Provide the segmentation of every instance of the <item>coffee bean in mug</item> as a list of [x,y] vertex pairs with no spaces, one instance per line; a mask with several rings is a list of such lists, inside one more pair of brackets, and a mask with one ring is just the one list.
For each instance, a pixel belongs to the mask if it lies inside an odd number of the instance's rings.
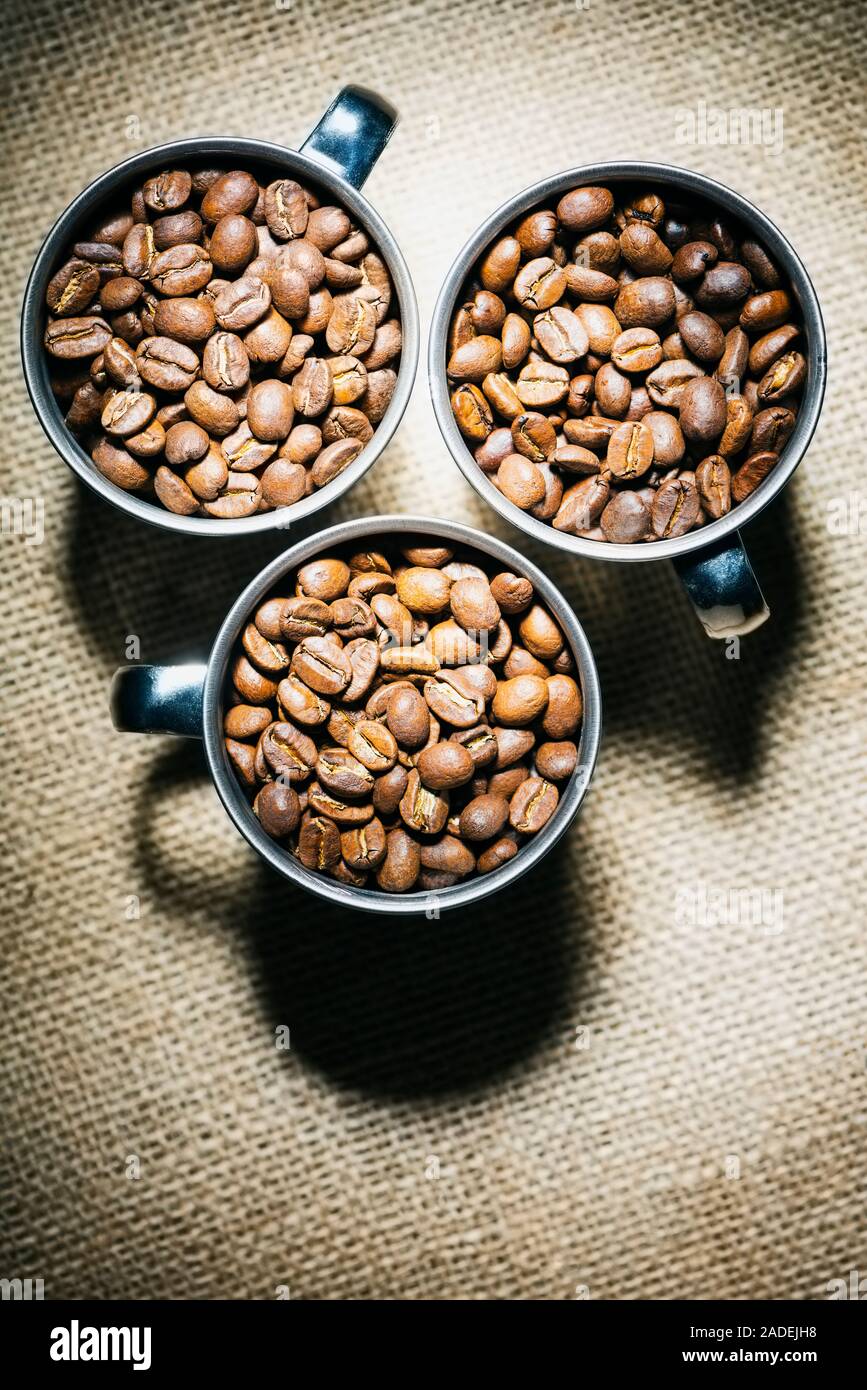
[[[402,345],[400,320],[387,267],[373,244],[341,206],[321,206],[318,191],[286,177],[261,182],[251,170],[177,170],[160,171],[131,192],[129,209],[117,206],[99,218],[90,238],[77,241],[50,280],[46,293],[48,319],[43,340],[58,400],[71,367],[81,367],[82,379],[68,397],[66,424],[110,482],[181,515],[236,519],[291,505],[336,478],[361,452],[382,419],[395,389]],[[129,454],[119,449],[118,440],[128,440]]]
[[724,516],[754,491],[775,467],[794,425],[807,372],[802,319],[795,299],[771,257],[748,230],[720,216],[716,209],[686,198],[671,206],[651,188],[579,187],[566,192],[555,204],[531,210],[481,253],[453,313],[446,366],[455,421],[480,467],[509,502],[560,531],[602,542],[633,545],[672,538]]
[[[348,549],[309,560],[251,613],[230,667],[224,710],[225,747],[230,764],[263,829],[307,869],[354,885],[392,893],[425,891],[493,872],[513,859],[550,820],[577,765],[584,702],[571,652],[558,623],[523,575],[498,570],[488,557],[441,546],[374,538],[364,552]],[[269,391],[262,396],[267,414],[285,407]],[[186,449],[200,447],[192,435]]]

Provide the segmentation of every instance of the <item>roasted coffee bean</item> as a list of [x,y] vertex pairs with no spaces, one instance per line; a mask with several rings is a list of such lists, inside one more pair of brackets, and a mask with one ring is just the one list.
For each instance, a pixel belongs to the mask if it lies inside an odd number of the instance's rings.
[[148,277],[155,290],[166,296],[188,296],[203,288],[211,278],[214,269],[209,255],[202,247],[194,243],[185,243],[156,254],[150,263],[148,270]]
[[417,768],[413,768],[408,775],[407,786],[398,808],[402,819],[409,829],[425,835],[435,835],[440,833],[445,826],[449,813],[449,803],[448,794],[440,795],[423,784]]
[[352,869],[364,871],[377,868],[385,858],[387,845],[385,831],[381,821],[376,816],[365,825],[342,832],[340,839],[342,856],[345,863]]
[[534,675],[522,675],[504,681],[499,684],[491,706],[493,716],[498,722],[508,725],[524,725],[532,723],[546,708],[548,700],[548,691],[544,680]]
[[180,515],[195,515],[199,509],[199,500],[188,484],[168,467],[160,466],[154,476],[154,487],[157,497],[167,509]]
[[469,750],[460,744],[448,741],[438,743],[424,750],[419,754],[416,767],[424,785],[435,791],[450,790],[466,784],[475,773],[475,764]]
[[723,388],[719,382],[710,377],[698,376],[687,382],[679,394],[679,421],[682,432],[688,440],[704,444],[719,440],[726,423],[726,400]]
[[516,453],[506,457],[499,467],[496,479],[498,488],[509,501],[522,510],[528,510],[539,503],[545,497],[545,480],[540,468],[528,459]]
[[44,345],[52,357],[67,361],[93,357],[104,349],[113,335],[106,321],[97,316],[76,317],[71,316],[56,320],[45,329]]
[[351,576],[349,566],[341,559],[330,557],[323,557],[308,562],[298,571],[297,584],[299,595],[308,598],[316,598],[327,604],[343,596],[347,589]]
[[491,592],[501,612],[511,615],[524,612],[532,601],[534,592],[530,581],[522,577],[506,572],[501,572],[490,581]]
[[242,704],[229,707],[224,718],[224,732],[227,736],[237,740],[256,738],[272,723],[270,713],[267,707]]
[[272,773],[285,781],[295,784],[306,782],[313,774],[320,775],[316,743],[290,722],[278,721],[269,725],[262,737],[261,749],[265,762]]
[[519,271],[512,287],[515,297],[527,310],[542,311],[550,308],[560,300],[566,288],[566,277],[564,272],[551,257],[545,256],[529,260]]
[[450,875],[457,881],[472,873],[476,866],[475,856],[468,846],[453,835],[447,834],[432,843],[422,843],[420,850],[420,859],[423,868]]
[[578,303],[575,312],[587,332],[590,352],[595,355],[603,358],[609,356],[616,341],[623,331],[623,326],[612,310],[605,305],[589,302]]
[[730,469],[724,457],[720,453],[708,457],[701,462],[696,469],[695,478],[701,505],[710,517],[716,519],[727,514],[731,507],[731,476]]
[[452,409],[459,427],[466,438],[472,441],[485,441],[493,428],[493,418],[490,405],[481,389],[476,384],[466,383],[454,390],[451,399]]
[[199,370],[199,362],[194,351],[184,344],[167,337],[155,336],[143,339],[136,350],[137,370],[144,381],[161,391],[173,393],[187,390],[192,384]]
[[331,706],[329,702],[309,687],[297,675],[290,675],[279,682],[277,689],[277,698],[280,706],[291,719],[306,727],[317,726],[326,722],[331,713]]
[[185,467],[183,476],[187,485],[202,502],[214,502],[219,498],[228,484],[229,472],[226,460],[213,440],[209,440],[207,451],[202,458]]
[[46,301],[51,312],[57,316],[77,316],[86,310],[98,293],[100,286],[99,272],[93,264],[83,260],[73,258],[60,268],[50,281],[46,291]]
[[731,495],[735,502],[742,502],[760,485],[775,466],[779,459],[779,453],[768,450],[752,454],[741,466],[732,478]]
[[482,578],[470,578],[460,579],[452,584],[449,593],[449,600],[452,613],[458,623],[466,629],[476,632],[488,632],[497,627],[501,617],[501,612],[487,580]]
[[697,240],[686,243],[679,247],[675,253],[671,266],[672,278],[679,283],[687,283],[701,279],[706,271],[716,263],[720,255],[715,245],[710,242]]
[[689,472],[682,472],[676,477],[667,479],[661,483],[654,496],[651,509],[651,523],[654,535],[659,539],[669,539],[685,534],[696,524],[701,507],[695,476]]
[[634,492],[620,491],[614,495],[601,512],[599,520],[605,539],[613,543],[630,544],[643,539],[648,533],[651,518],[650,509],[645,500]]
[[424,698],[434,716],[443,724],[460,729],[474,727],[483,713],[484,701],[480,696],[463,693],[445,674],[439,679],[426,681],[424,688]]
[[529,730],[495,726],[494,733],[497,743],[497,757],[493,767],[498,771],[511,767],[529,754],[535,744],[535,734]]
[[554,528],[573,534],[580,534],[594,527],[609,500],[611,490],[608,480],[597,477],[589,477],[575,484],[564,492],[560,507],[553,520]]
[[544,606],[535,602],[521,618],[518,627],[518,634],[525,647],[533,656],[542,661],[552,660],[562,650],[564,643],[562,631]]
[[386,835],[386,855],[376,874],[376,880],[379,887],[388,892],[408,892],[414,887],[420,872],[420,849],[417,841],[402,829],[393,829]]
[[255,752],[251,745],[226,737],[224,744],[226,751],[235,773],[243,788],[249,792],[255,789],[257,782],[255,766]]
[[542,743],[536,750],[535,763],[538,774],[546,780],[555,782],[565,780],[571,776],[577,765],[577,749],[575,743],[569,740]]
[[623,285],[613,307],[614,315],[622,328],[641,327],[655,328],[669,320],[674,315],[675,299],[671,281],[663,276],[647,276]]
[[[285,444],[289,451],[274,468],[269,447],[254,449],[244,435],[243,458],[227,456],[233,474],[253,473],[252,479],[218,481],[217,456],[207,448],[188,472],[208,516],[233,518],[292,504],[335,479],[360,451],[386,413],[396,387],[402,334],[398,316],[388,317],[393,293],[388,268],[361,228],[353,227],[343,208],[321,206],[314,191],[286,178],[264,188],[245,170],[191,172],[177,169],[156,173],[132,194],[131,211],[116,208],[103,218],[91,241],[78,241],[47,287],[46,301],[53,320],[45,330],[45,349],[55,359],[94,363],[94,384],[139,389],[142,381],[156,394],[156,425],[168,428],[187,416],[167,416],[165,396],[196,388],[188,405],[193,422],[217,442],[233,434],[247,415],[250,434],[263,446]],[[184,479],[157,472],[152,483],[155,502],[192,516],[199,510]],[[124,436],[139,442],[142,458],[163,454],[159,432],[149,424]],[[499,332],[506,310],[493,294],[476,305],[479,318]],[[82,395],[67,423],[80,433],[98,418],[95,404]],[[326,416],[324,433],[294,435],[292,413]],[[135,467],[115,468],[108,462],[109,473],[139,491],[146,490]],[[129,402],[113,405],[109,423],[120,413],[132,424]],[[332,388],[326,354],[342,356]],[[298,379],[307,359],[320,363]],[[332,298],[324,280],[341,292]]]
[[[231,759],[265,829],[309,866],[362,890],[372,870],[378,887],[395,892],[450,886],[478,871],[472,843],[493,847],[503,840],[518,853],[519,837],[541,827],[557,803],[556,791],[537,761],[537,740],[568,744],[552,768],[563,781],[577,761],[576,743],[581,719],[581,695],[562,630],[522,576],[492,570],[484,561],[418,536],[397,550],[388,542],[360,551],[315,556],[286,581],[292,597],[274,595],[259,605],[245,629],[230,669],[232,699],[223,724]],[[523,830],[506,830],[511,805],[519,807]],[[489,872],[511,855],[500,847],[486,860]],[[514,802],[522,787],[532,780],[541,795]],[[351,586],[371,581],[370,603]],[[335,858],[331,826],[340,839],[341,858]],[[290,785],[298,794],[298,806],[281,790]],[[261,794],[262,784],[282,791]]]
[[408,778],[407,768],[397,765],[388,772],[377,777],[375,782],[372,801],[375,809],[379,815],[389,817],[394,815],[404,794]]
[[632,327],[618,335],[611,345],[611,362],[622,372],[631,374],[642,374],[653,369],[662,361],[663,352],[658,335],[654,329],[645,327]]
[[386,711],[386,721],[388,728],[402,747],[413,749],[424,745],[429,737],[431,725],[430,710],[423,696],[413,686],[397,688],[388,700]]
[[800,391],[806,378],[806,361],[800,353],[792,351],[783,355],[771,366],[758,384],[757,393],[759,404],[764,407],[790,397]]
[[300,820],[301,812],[298,795],[292,786],[281,781],[266,783],[258,792],[253,803],[253,810],[266,833],[275,839],[283,839],[289,836],[296,828]]
[[351,801],[325,789],[318,781],[312,781],[308,789],[308,805],[315,814],[324,816],[331,820],[340,828],[363,825],[373,818],[374,809],[371,803]]
[[[400,677],[412,676],[418,677],[435,675],[440,667],[440,656],[427,645],[420,642],[410,646],[384,646],[381,658],[382,668],[389,676]],[[465,660],[462,652],[459,660]],[[456,631],[463,631],[455,625]]]
[[717,322],[710,315],[694,310],[681,315],[678,320],[678,331],[685,346],[692,355],[703,362],[714,363],[719,361],[725,348],[725,334]]
[[513,828],[523,834],[536,834],[548,821],[556,809],[559,799],[558,789],[553,784],[539,777],[531,777],[522,783],[511,799],[508,810],[509,821]]
[[696,364],[684,359],[665,360],[646,377],[646,387],[653,403],[665,409],[677,410],[685,387],[692,381],[703,376],[702,369]]
[[298,677],[313,691],[328,698],[341,694],[348,686],[352,678],[351,664],[345,654],[326,637],[310,637],[303,639],[292,655],[292,673]]
[[753,418],[750,439],[750,446],[753,453],[769,451],[780,453],[795,427],[795,415],[790,409],[780,406],[771,406],[758,412]]
[[119,276],[107,282],[102,288],[100,295],[100,301],[104,312],[114,315],[120,315],[134,306],[142,295],[143,289],[141,282],[131,277]]
[[654,460],[654,436],[650,429],[640,421],[632,421],[619,426],[613,433],[609,441],[606,456],[606,464],[616,479],[630,480],[645,474]]
[[86,381],[76,391],[66,417],[67,424],[75,432],[83,431],[100,419],[103,408],[104,393],[91,381]]
[[572,190],[561,198],[556,209],[557,220],[565,228],[572,232],[586,232],[607,222],[611,216],[614,206],[614,197],[608,189],[601,187],[583,187]]
[[695,291],[695,302],[698,307],[713,312],[740,304],[748,294],[750,286],[750,274],[746,267],[736,262],[728,261],[719,261],[714,265],[709,267]]
[[742,307],[739,319],[740,326],[747,332],[757,332],[764,334],[790,320],[794,306],[787,292],[782,289],[773,289],[751,296]]
[[457,732],[451,735],[450,741],[455,742],[467,749],[473,761],[476,772],[482,771],[496,760],[498,749],[497,741],[492,729],[488,725],[484,724],[471,729]]
[[137,461],[127,449],[115,446],[104,436],[96,444],[91,451],[91,457],[99,472],[110,481],[127,491],[144,492],[151,484],[151,472]]
[[367,797],[372,793],[374,781],[373,773],[363,764],[356,759],[348,749],[339,747],[320,748],[315,766],[316,775],[320,783],[328,791],[344,799],[354,799]]
[[101,415],[101,424],[107,434],[121,438],[125,438],[139,433],[147,427],[156,410],[156,401],[153,395],[143,391],[129,389],[116,392],[108,396]]
[[209,449],[210,443],[209,436],[203,428],[192,421],[182,421],[170,427],[166,433],[164,448],[166,460],[172,467],[182,467],[201,459]]
[[518,852],[518,844],[508,836],[504,836],[488,847],[479,857],[477,861],[477,871],[481,874],[487,874],[503,866],[514,858]]
[[362,765],[377,775],[388,771],[394,765],[398,751],[397,741],[389,729],[384,725],[374,720],[361,720],[353,728],[348,741],[348,749]]
[[569,675],[558,673],[547,678],[548,702],[542,721],[542,729],[550,739],[561,740],[568,738],[576,732],[582,718],[583,704],[580,689],[574,679]]
[[[724,484],[744,453],[778,453],[796,419],[790,407],[806,380],[806,354],[795,349],[802,326],[791,293],[764,247],[738,233],[708,207],[671,206],[653,189],[640,190],[616,206],[610,188],[577,188],[564,193],[556,207],[533,207],[486,252],[472,270],[453,315],[448,374],[453,386],[452,409],[479,465],[513,505],[569,534],[618,543],[653,541],[723,516],[740,491]],[[670,470],[686,465],[683,485]],[[571,486],[569,475],[585,475]]]
[[317,815],[305,815],[302,819],[299,833],[297,853],[299,859],[306,869],[324,872],[336,865],[341,857],[341,844],[340,833],[336,824],[325,816]]
[[500,834],[509,816],[509,804],[503,796],[483,794],[470,800],[461,812],[459,821],[461,838],[474,842],[483,842],[491,839]]

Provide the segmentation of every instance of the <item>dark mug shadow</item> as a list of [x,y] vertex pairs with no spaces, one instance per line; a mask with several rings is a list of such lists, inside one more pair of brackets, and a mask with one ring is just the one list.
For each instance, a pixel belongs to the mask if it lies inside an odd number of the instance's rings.
[[66,573],[70,599],[97,652],[110,670],[130,660],[126,647],[130,636],[139,638],[137,661],[157,662],[206,656],[225,615],[246,584],[275,556],[301,539],[318,523],[316,517],[282,530],[224,541],[172,533],[144,524],[111,506],[76,480],[75,509],[67,532]]
[[745,783],[760,775],[768,703],[777,699],[791,663],[796,657],[796,634],[804,608],[806,579],[791,488],[780,495],[742,535],[772,614],[764,626],[738,641],[711,639],[705,634],[671,564],[611,565],[585,561],[580,567],[566,556],[527,550],[562,589],[586,630],[598,664],[603,695],[605,744],[638,739],[666,762],[674,756],[693,762],[698,770],[730,783]]
[[[223,932],[243,930],[252,984],[269,1029],[288,1028],[291,1046],[285,1055],[326,1076],[331,1084],[385,1100],[413,1100],[479,1093],[524,1066],[545,1040],[569,1030],[576,1000],[591,964],[589,904],[580,879],[566,861],[563,842],[507,893],[496,893],[470,908],[443,913],[439,918],[400,916],[385,918],[328,904],[277,875],[252,855],[235,883],[215,894],[207,860],[195,859],[193,837],[168,857],[154,827],[161,800],[209,780],[201,744],[179,743],[159,753],[139,791],[137,809],[139,872],[148,895],[170,900],[175,911],[206,912]],[[214,801],[214,816],[224,814]]]

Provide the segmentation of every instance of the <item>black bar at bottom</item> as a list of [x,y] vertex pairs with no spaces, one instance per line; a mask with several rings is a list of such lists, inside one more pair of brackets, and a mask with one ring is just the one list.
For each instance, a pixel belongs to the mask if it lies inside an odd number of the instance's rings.
[[[132,1375],[136,1384],[149,1375],[160,1382],[169,1374],[214,1371],[223,1379],[234,1371],[261,1380],[268,1371],[289,1373],[305,1349],[329,1364],[336,1345],[329,1331],[344,1314],[333,1310],[325,1323],[315,1302],[276,1300],[272,1302],[4,1302],[1,1308],[4,1363],[66,1379]],[[549,1332],[562,1332],[575,1370],[600,1363],[613,1371],[664,1372],[680,1367],[698,1372],[715,1365],[731,1370],[756,1365],[775,1370],[798,1364],[824,1374],[860,1364],[864,1339],[863,1309],[841,1307],[839,1302],[603,1302],[577,1299],[545,1326],[546,1340],[542,1344],[529,1329],[517,1333],[523,1359],[528,1356],[540,1375],[550,1363]],[[368,1373],[400,1344],[401,1318],[393,1316],[372,1342],[370,1325],[343,1345],[352,1352],[357,1372],[366,1365]],[[489,1359],[516,1346],[512,1320],[499,1333],[495,1314],[477,1354]],[[444,1371],[456,1369],[451,1341],[425,1340],[422,1355],[428,1377],[440,1346]],[[462,1338],[461,1368],[466,1373],[468,1347]]]

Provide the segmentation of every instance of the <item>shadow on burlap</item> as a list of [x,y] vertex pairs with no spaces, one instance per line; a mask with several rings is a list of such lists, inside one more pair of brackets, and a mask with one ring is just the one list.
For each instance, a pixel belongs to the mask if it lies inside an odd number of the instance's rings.
[[[143,4],[131,9],[19,2],[6,9],[1,374],[4,493],[45,498],[45,544],[4,537],[2,1095],[4,1138],[0,1275],[45,1278],[47,1297],[270,1297],[283,1284],[297,1297],[570,1298],[584,1285],[593,1297],[825,1298],[827,1281],[867,1267],[865,1214],[864,639],[864,535],[829,530],[827,496],[862,499],[865,296],[855,280],[855,248],[864,241],[863,32],[855,6],[703,4],[657,11],[634,3],[445,3]],[[282,542],[195,543],[135,525],[82,490],[45,443],[24,394],[17,354],[17,316],[27,269],[46,229],[83,183],[133,150],[184,134],[223,131],[297,143],[343,81],[371,84],[396,101],[404,120],[367,190],[400,240],[416,282],[425,326],[449,261],[480,219],[513,191],[555,169],[608,156],[671,160],[710,172],[757,201],[794,241],[815,281],[830,330],[831,378],[822,425],[794,484],[748,536],[774,617],[733,659],[701,633],[668,566],[605,567],[523,545],[566,590],[594,644],[604,688],[606,740],[583,816],[554,853],[513,891],[470,912],[429,922],[349,915],[297,892],[261,867],[220,810],[197,746],[114,736],[106,712],[106,683],[134,634],[147,661],[205,652],[228,604]],[[439,512],[517,538],[476,499],[439,443],[422,369],[408,416],[388,453],[329,519],[388,510]],[[678,146],[677,109],[782,107],[786,148]],[[691,925],[682,893],[764,890],[776,907],[766,924]]]

